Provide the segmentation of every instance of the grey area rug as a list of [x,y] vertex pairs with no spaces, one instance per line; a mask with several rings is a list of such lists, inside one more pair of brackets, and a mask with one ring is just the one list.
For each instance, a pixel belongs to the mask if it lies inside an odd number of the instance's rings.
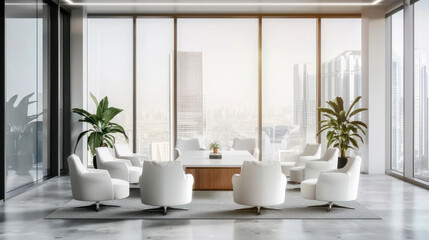
[[323,202],[313,201],[301,198],[299,189],[287,186],[285,203],[274,207],[276,210],[267,209],[262,211],[260,215],[256,215],[255,210],[248,209],[248,207],[234,203],[233,198],[232,191],[194,191],[192,204],[177,207],[189,209],[185,211],[170,210],[166,216],[159,212],[147,210],[155,207],[141,204],[139,189],[130,189],[130,196],[126,199],[102,202],[106,204],[118,205],[121,207],[104,207],[98,212],[88,208],[77,208],[91,203],[73,200],[69,202],[63,207],[59,208],[44,219],[100,219],[107,220],[120,219],[124,220],[131,219],[220,219],[284,219],[372,219],[377,220],[381,218],[365,207],[357,202],[350,202],[344,203],[345,206],[354,207],[356,210],[344,209],[333,209],[328,213],[325,208],[308,208],[307,206],[320,204],[324,204]]

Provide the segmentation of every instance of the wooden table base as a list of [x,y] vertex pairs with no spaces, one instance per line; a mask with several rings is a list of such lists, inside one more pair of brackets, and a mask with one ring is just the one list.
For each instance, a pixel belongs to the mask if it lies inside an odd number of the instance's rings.
[[242,168],[218,168],[209,167],[205,168],[186,168],[186,174],[192,174],[194,178],[194,183],[193,190],[233,190],[232,181],[232,176],[235,174],[240,174]]

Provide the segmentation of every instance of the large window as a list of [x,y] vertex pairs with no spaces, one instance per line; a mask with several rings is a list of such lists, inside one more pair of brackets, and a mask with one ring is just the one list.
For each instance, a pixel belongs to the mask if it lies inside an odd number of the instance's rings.
[[403,171],[404,149],[404,96],[403,87],[404,83],[403,78],[403,37],[404,39],[403,30],[403,11],[401,10],[391,16],[391,32],[392,36],[391,41],[391,110],[391,169],[401,172]]
[[187,138],[192,137],[199,138],[202,145],[208,147],[210,142],[218,141],[224,150],[231,146],[234,138],[256,138],[258,134],[258,19],[178,19],[177,34],[178,41],[177,64],[177,137]]
[[262,23],[262,36],[263,42],[262,66],[263,92],[262,101],[263,105],[262,146],[263,160],[277,160],[291,154],[301,151],[306,143],[316,142],[316,108],[317,104],[316,93],[316,48],[317,44],[316,35],[317,19],[264,19]]
[[137,84],[136,88],[137,96],[137,147],[136,152],[147,155],[152,160],[170,160],[170,105],[171,100],[170,96],[171,90],[173,71],[174,37],[174,19],[137,19],[136,31],[137,35],[137,47],[136,51],[137,59],[136,67],[137,79]]
[[[321,94],[322,106],[327,107],[326,101],[332,100],[336,97],[342,97],[344,101],[344,107],[348,108],[355,98],[362,95],[361,50],[361,19],[321,19],[321,81],[322,89]],[[363,120],[362,114],[357,114],[354,118],[358,120]],[[355,106],[358,108],[363,106],[363,99]],[[355,154],[362,154],[362,146]],[[325,143],[325,134],[322,138],[322,143]]]
[[[108,96],[111,104],[124,110],[115,121],[124,126],[131,140],[130,147],[134,146],[137,153],[147,155],[150,160],[172,160],[175,138],[198,138],[202,147],[208,148],[212,141],[219,142],[223,150],[230,149],[235,138],[253,138],[257,144],[261,135],[262,160],[281,160],[288,155],[302,151],[306,143],[316,142],[318,102],[329,100],[336,96],[344,97],[346,105],[362,94],[361,67],[361,20],[356,18],[340,18],[320,19],[321,24],[318,30],[319,18],[261,18],[211,18],[156,18],[144,17],[98,18],[88,19],[88,90],[99,98]],[[321,76],[318,75],[317,67],[318,57],[321,57]],[[317,49],[319,29],[321,33],[321,49]],[[88,109],[94,112],[94,104],[89,100]],[[321,89],[318,89],[317,80],[321,78]],[[116,141],[125,141],[120,137]]]
[[[133,18],[90,18],[88,21],[88,110],[94,113],[96,109],[94,103],[89,96],[89,93],[94,94],[99,100],[107,96],[109,100],[109,105],[125,110],[112,120],[121,125],[125,130],[130,140],[130,146],[132,146],[133,126]],[[125,138],[119,135],[116,138],[116,142],[125,142]]]
[[428,63],[429,51],[429,33],[428,29],[429,19],[429,1],[419,1],[414,4],[414,56],[414,176],[424,180],[429,181],[428,153],[429,147],[428,131],[429,117],[428,113],[429,107]]
[[5,122],[5,152],[7,181],[6,186],[7,193],[11,191],[30,183],[42,179],[49,174],[50,164],[48,157],[49,145],[48,139],[49,133],[49,95],[50,45],[49,41],[50,31],[49,17],[50,9],[48,5],[37,1],[32,1],[25,5],[6,4],[6,28],[5,39],[6,59],[5,63],[6,73],[5,83],[6,87]]

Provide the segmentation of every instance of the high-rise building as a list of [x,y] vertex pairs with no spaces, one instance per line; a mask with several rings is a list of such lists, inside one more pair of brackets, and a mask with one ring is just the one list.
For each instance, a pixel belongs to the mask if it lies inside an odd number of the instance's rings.
[[201,139],[204,135],[205,121],[205,114],[203,82],[202,56],[202,52],[178,52],[177,55],[177,136],[184,138],[192,138],[197,137]]
[[293,75],[293,86],[294,90],[293,93],[294,121],[294,125],[300,126],[299,135],[295,138],[303,141],[298,145],[302,145],[310,141],[310,139],[314,139],[314,135],[316,123],[316,93],[315,89],[316,83],[314,76],[309,75],[309,64],[294,64]]
[[[350,103],[357,97],[362,95],[361,57],[361,51],[345,51],[330,61],[322,63],[322,72],[321,74],[323,90],[324,88],[322,99],[330,100],[338,96],[341,96],[346,104]],[[361,100],[356,107],[360,107],[362,102]]]
[[391,64],[392,72],[391,80],[392,92],[391,92],[392,96],[402,96],[399,98],[392,98],[391,107],[391,112],[392,126],[400,126],[392,129],[391,135],[391,140],[392,158],[397,157],[400,159],[391,162],[397,164],[394,169],[403,169],[400,165],[403,161],[403,118],[402,114],[403,104],[403,95],[402,72],[402,60],[395,51],[392,51],[392,66]]
[[428,75],[426,61],[426,55],[417,49],[416,48],[414,58],[414,124],[414,145],[415,157],[420,159],[424,161],[417,161],[420,163],[424,163],[425,166],[416,166],[416,168],[420,168],[427,169],[428,165],[428,136]]

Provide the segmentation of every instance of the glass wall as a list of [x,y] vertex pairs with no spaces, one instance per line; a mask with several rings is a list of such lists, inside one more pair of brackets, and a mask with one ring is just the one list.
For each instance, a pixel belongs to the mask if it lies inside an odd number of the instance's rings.
[[[361,19],[321,19],[321,26],[321,93],[322,107],[329,107],[325,101],[333,100],[336,97],[341,97],[344,101],[344,108],[348,108],[355,98],[362,95],[361,48]],[[362,144],[360,149],[354,153],[361,155],[365,148]],[[358,120],[364,120],[361,113],[353,117]],[[355,106],[356,108],[363,107],[363,99]],[[326,143],[325,133],[322,136],[322,144]]]
[[403,78],[403,26],[403,11],[401,10],[391,16],[391,32],[392,36],[391,41],[391,169],[401,172],[403,171],[404,149],[404,104],[404,97],[403,87],[404,83]]
[[136,62],[137,84],[136,88],[137,96],[137,140],[137,153],[148,155],[150,160],[170,160],[170,118],[171,100],[170,96],[172,83],[173,69],[174,41],[174,19],[145,19],[137,19],[136,26],[136,32],[137,36],[136,43]]
[[[92,92],[99,98],[108,96],[111,104],[124,110],[116,121],[124,126],[131,138],[133,131],[133,118],[135,118],[136,152],[147,156],[152,160],[171,160],[174,138],[198,138],[202,146],[208,148],[211,142],[218,141],[223,151],[230,149],[235,138],[253,138],[258,144],[258,134],[261,133],[263,160],[281,160],[288,155],[300,152],[306,143],[316,142],[318,89],[317,84],[317,18],[262,18],[261,35],[259,35],[259,18],[177,18],[176,30],[173,18],[136,18],[134,27],[132,17],[110,18],[96,18],[88,20],[88,93]],[[361,19],[330,18],[321,20],[322,42],[321,56],[322,64],[322,78],[321,98],[324,102],[336,96],[342,96],[348,104],[356,97],[362,95],[361,68]],[[262,95],[259,97],[259,59],[262,65]],[[259,36],[262,39],[261,60],[259,56]],[[94,104],[89,100],[88,110],[94,111]],[[173,87],[175,69],[177,74],[177,86]],[[260,115],[262,119],[262,129],[258,128]],[[133,60],[133,44],[135,44],[135,64]],[[258,113],[259,100],[263,111]],[[177,46],[175,56],[175,37]]]
[[223,18],[219,19],[178,19],[177,26],[177,42],[178,46],[177,59],[177,138],[199,138],[202,146],[209,147],[210,142],[217,141],[224,150],[230,148],[235,138],[257,138],[258,132],[258,19],[232,19]]
[[317,101],[316,94],[316,73],[317,19],[263,19],[262,26],[262,69],[263,89],[262,101],[263,105],[262,130],[262,148],[263,160],[279,160],[288,155],[300,152],[306,143],[316,142]]
[[6,32],[5,36],[6,62],[6,77],[5,82],[6,88],[5,125],[5,133],[6,185],[7,192],[41,179],[48,175],[50,166],[48,157],[49,145],[49,120],[49,73],[50,67],[49,56],[50,52],[49,33],[49,6],[38,1],[33,1],[26,4],[6,4]]
[[[95,112],[96,107],[89,95],[91,93],[95,95],[99,100],[107,96],[109,100],[109,106],[117,107],[124,110],[113,119],[113,122],[117,123],[123,127],[129,138],[130,147],[132,147],[133,135],[133,67],[133,18],[88,18],[88,108],[89,112]],[[118,134],[116,137],[116,142],[126,142],[124,137]]]
[[428,135],[429,133],[428,129],[429,119],[428,113],[429,107],[428,63],[429,51],[429,33],[428,29],[429,19],[429,1],[419,1],[414,4],[414,85],[414,176],[423,180],[429,181],[428,153],[429,143]]

